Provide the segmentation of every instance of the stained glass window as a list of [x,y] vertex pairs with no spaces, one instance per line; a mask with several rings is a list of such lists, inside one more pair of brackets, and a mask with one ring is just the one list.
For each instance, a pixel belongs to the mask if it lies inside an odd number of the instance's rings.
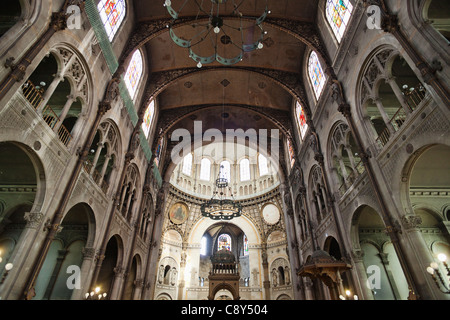
[[335,35],[338,42],[340,42],[343,36],[346,29],[352,13],[353,7],[349,0],[327,0],[326,9],[326,17]]
[[144,115],[143,120],[142,126],[141,126],[146,138],[148,138],[154,113],[154,100],[152,100],[148,106]]
[[317,100],[320,96],[324,87],[326,81],[326,77],[324,73],[318,57],[316,53],[316,52],[313,51],[310,55],[308,65],[308,71],[311,83],[313,87],[315,94]]
[[231,251],[231,237],[227,234],[221,234],[218,239],[218,250],[226,249],[227,250]]
[[259,170],[260,176],[263,176],[268,174],[268,165],[267,158],[261,154],[259,154],[258,158]]
[[226,161],[222,161],[220,164],[220,178],[224,178],[227,179],[228,182],[230,182],[230,162]]
[[137,90],[138,85],[142,75],[143,69],[143,61],[141,53],[139,50],[136,50],[132,57],[126,72],[124,80],[127,88],[132,99],[134,99],[135,94]]
[[289,155],[291,168],[292,168],[295,162],[295,152],[293,147],[292,144],[289,139],[287,139],[287,143]]
[[249,253],[248,239],[246,235],[244,235],[243,239],[244,255],[248,255]]
[[158,145],[155,152],[155,163],[158,168],[160,163],[161,151],[163,146],[164,140],[163,136],[159,141]]
[[183,168],[182,170],[183,174],[190,176],[191,175],[192,167],[192,158],[193,160],[192,154],[188,154],[188,155],[184,157],[183,162]]
[[209,181],[210,179],[210,170],[211,162],[209,159],[205,158],[204,157],[201,161],[200,175],[200,179],[202,180]]
[[99,13],[109,40],[111,43],[125,16],[126,12],[126,5],[125,0],[100,0],[97,7]]
[[250,179],[250,171],[249,160],[247,159],[242,159],[239,164],[240,168],[240,180],[243,181],[249,181]]
[[296,105],[296,115],[297,121],[299,128],[302,140],[304,139],[308,126],[306,122],[306,116],[303,108],[299,102],[297,102]]

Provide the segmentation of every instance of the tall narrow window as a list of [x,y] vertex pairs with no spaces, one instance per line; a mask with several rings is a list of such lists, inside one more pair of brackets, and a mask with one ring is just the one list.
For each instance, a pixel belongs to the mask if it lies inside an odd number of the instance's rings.
[[326,81],[326,77],[324,73],[318,57],[316,53],[316,52],[313,51],[310,55],[308,63],[308,71],[311,83],[313,87],[316,99],[318,99],[320,96],[323,90]]
[[200,180],[209,181],[210,179],[210,172],[211,162],[209,159],[205,158],[204,157],[201,161],[200,176]]
[[326,17],[331,27],[338,42],[340,42],[344,34],[351,16],[353,9],[353,7],[349,0],[327,0],[326,9]]
[[299,128],[302,141],[303,140],[305,136],[308,126],[306,122],[306,118],[305,113],[303,108],[299,102],[297,102],[296,105],[296,115],[297,121]]
[[249,181],[250,179],[250,167],[249,160],[247,159],[242,159],[239,164],[240,166],[240,180],[243,181]]
[[249,254],[249,252],[248,239],[246,235],[244,235],[243,238],[243,246],[244,256]]
[[269,173],[268,169],[268,165],[267,158],[261,154],[259,154],[258,158],[259,170],[260,176],[263,176],[268,174]]
[[154,113],[154,100],[151,100],[151,101],[148,106],[144,115],[143,120],[142,126],[141,126],[146,138],[148,138]]
[[132,99],[134,99],[137,89],[139,83],[142,75],[143,69],[143,61],[142,56],[140,50],[136,50],[132,57],[126,72],[124,80],[127,88]]
[[155,152],[155,164],[159,167],[160,162],[161,158],[161,154],[164,142],[164,138],[162,136],[159,141],[158,145]]
[[225,249],[231,251],[231,237],[227,234],[221,234],[218,238],[218,248],[216,249],[220,250]]
[[230,166],[230,162],[226,161],[222,161],[220,164],[220,176],[218,177],[222,178],[227,179],[228,182],[230,182],[230,173],[231,171]]
[[204,255],[203,256],[207,254],[207,237],[205,236],[203,236],[201,240],[201,244],[200,255]]
[[126,5],[125,0],[101,0],[98,4],[97,9],[99,13],[107,35],[110,42],[112,41],[120,26],[125,16],[126,12]]
[[191,175],[192,167],[192,158],[193,160],[192,154],[188,154],[188,155],[184,157],[183,162],[183,168],[182,170],[183,174],[190,176]]

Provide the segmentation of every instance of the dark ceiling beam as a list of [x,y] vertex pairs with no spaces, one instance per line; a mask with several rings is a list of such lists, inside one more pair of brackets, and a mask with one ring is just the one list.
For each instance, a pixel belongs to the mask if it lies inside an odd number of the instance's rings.
[[146,107],[151,100],[156,98],[158,94],[177,81],[183,78],[196,74],[220,70],[226,70],[246,72],[252,72],[266,77],[282,87],[294,97],[301,102],[307,113],[309,110],[304,85],[300,74],[291,72],[273,69],[254,67],[224,66],[205,66],[201,68],[194,67],[182,68],[170,70],[151,73],[147,83],[140,111],[145,110]]

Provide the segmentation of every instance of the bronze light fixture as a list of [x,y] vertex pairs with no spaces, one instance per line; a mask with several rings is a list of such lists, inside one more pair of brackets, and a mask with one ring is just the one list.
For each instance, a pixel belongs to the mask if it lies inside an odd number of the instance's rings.
[[[178,46],[188,49],[190,58],[197,62],[197,67],[201,68],[204,64],[208,64],[216,61],[224,65],[234,65],[243,59],[244,53],[263,48],[263,43],[264,37],[267,33],[263,28],[263,23],[270,11],[266,0],[264,10],[259,17],[246,16],[239,10],[245,4],[246,0],[165,0],[164,5],[173,20],[167,25],[172,39]],[[177,24],[181,24],[183,19],[181,16],[183,10],[189,2],[194,4],[197,12],[194,19],[190,24],[190,28],[182,28],[183,33],[180,37],[175,31]],[[231,10],[228,8],[232,9],[231,13],[224,15],[226,9]]]
[[213,220],[230,220],[238,217],[242,215],[242,205],[235,200],[233,194],[231,193],[231,189],[227,189],[228,185],[228,181],[221,173],[225,166],[221,166],[219,170],[219,175],[215,182],[215,186],[212,198],[206,202],[203,203],[200,208],[201,210],[202,216],[210,218]]

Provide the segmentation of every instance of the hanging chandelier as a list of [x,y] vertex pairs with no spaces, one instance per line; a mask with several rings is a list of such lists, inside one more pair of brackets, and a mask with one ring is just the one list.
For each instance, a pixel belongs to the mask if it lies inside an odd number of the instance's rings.
[[206,202],[203,203],[200,208],[201,210],[202,216],[211,218],[213,220],[230,220],[237,217],[241,216],[242,212],[242,206],[240,203],[236,202],[230,188],[227,190],[228,184],[228,180],[221,173],[225,166],[220,166],[218,178],[216,180],[212,198]]
[[[258,17],[254,17],[244,16],[239,9],[247,0],[165,0],[164,5],[172,18],[171,23],[167,25],[172,39],[178,46],[189,49],[189,57],[193,59],[197,63],[197,67],[201,68],[204,64],[208,64],[216,61],[227,66],[236,64],[243,59],[244,53],[263,48],[264,35],[268,33],[263,29],[262,24],[270,12],[268,9],[267,0],[265,0],[265,8],[262,14]],[[195,19],[188,27],[180,28],[183,34],[177,35],[173,28],[180,20],[180,15],[183,8],[190,12],[186,14],[195,14]],[[195,3],[194,8],[187,6],[188,2]],[[177,10],[172,6],[172,2],[177,2]],[[224,16],[226,8],[231,12]]]

